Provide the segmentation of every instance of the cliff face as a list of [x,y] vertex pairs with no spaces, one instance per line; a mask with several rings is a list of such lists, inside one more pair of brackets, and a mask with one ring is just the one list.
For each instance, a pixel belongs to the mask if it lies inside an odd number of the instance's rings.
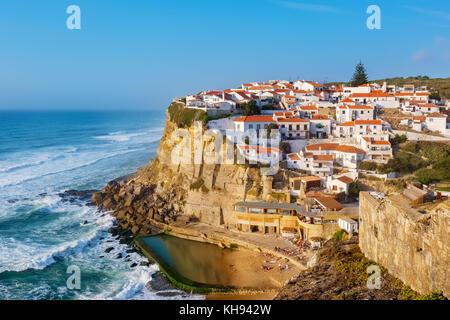
[[[262,178],[259,169],[235,164],[194,164],[185,162],[189,158],[193,159],[194,155],[193,147],[190,154],[183,153],[183,161],[175,164],[172,160],[172,152],[184,142],[177,136],[172,134],[179,128],[168,114],[165,124],[165,129],[157,151],[157,157],[127,180],[110,182],[101,192],[94,195],[92,200],[102,209],[111,210],[119,221],[119,226],[125,229],[131,229],[135,234],[152,232],[151,219],[166,223],[181,223],[190,219],[195,218],[202,222],[214,225],[232,225],[234,217],[232,203],[246,199],[254,200],[259,199],[264,190]],[[202,151],[206,152],[210,149],[213,141],[210,137],[203,136]],[[194,125],[185,128],[194,138]]]
[[363,253],[368,257],[388,268],[389,272],[411,286],[415,290],[424,293],[442,290],[445,296],[450,297],[450,273],[449,269],[450,263],[450,228],[450,204],[448,200],[438,205],[432,210],[427,210],[427,214],[421,214],[397,197],[391,196],[382,201],[376,200],[367,193],[360,193],[360,246]]

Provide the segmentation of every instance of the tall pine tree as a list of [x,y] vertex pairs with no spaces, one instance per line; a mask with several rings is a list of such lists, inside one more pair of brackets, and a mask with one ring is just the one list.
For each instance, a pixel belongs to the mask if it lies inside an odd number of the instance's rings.
[[368,77],[364,66],[361,61],[356,65],[355,70],[355,71],[351,80],[351,86],[355,87],[360,85],[368,83]]

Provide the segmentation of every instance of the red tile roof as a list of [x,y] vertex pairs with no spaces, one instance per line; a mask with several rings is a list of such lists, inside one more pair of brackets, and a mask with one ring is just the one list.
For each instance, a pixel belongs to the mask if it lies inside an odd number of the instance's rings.
[[388,141],[382,140],[379,140],[375,141],[370,142],[375,145],[390,145],[390,142]]
[[343,205],[334,199],[329,197],[322,197],[318,196],[320,197],[315,197],[316,201],[317,201],[327,209],[329,210],[333,210],[338,211],[342,209],[343,209]]
[[327,116],[321,115],[316,115],[312,117],[311,120],[330,120]]
[[298,154],[296,153],[292,154],[289,154],[288,156],[290,160],[300,160],[300,158]]
[[251,116],[245,116],[234,120],[234,122],[274,122],[273,117],[271,116],[258,115],[255,115]]
[[345,145],[340,145],[336,148],[336,152],[337,151],[348,153],[354,153],[361,154],[366,153],[366,152],[360,149],[353,146]]
[[382,121],[380,120],[355,120],[355,125],[382,125]]
[[348,106],[348,108],[353,109],[371,109],[372,111],[373,107],[364,105],[351,105],[353,106]]
[[294,117],[294,118],[278,119],[277,122],[291,122],[298,123],[302,122],[300,123],[306,123],[304,122],[308,123],[309,121],[300,118]]
[[437,118],[445,118],[446,116],[439,113],[435,113],[437,112],[433,113],[432,112],[429,116],[428,114],[428,117]]
[[314,161],[319,162],[326,162],[333,161],[333,156],[331,155],[318,155],[314,156]]
[[307,145],[306,148],[307,151],[320,150],[335,150],[338,148],[339,144],[337,143],[321,143],[317,144]]
[[351,184],[354,180],[347,176],[342,176],[336,179],[346,184]]
[[317,110],[319,109],[315,106],[301,106],[300,109],[303,110]]
[[336,125],[339,126],[354,126],[355,124],[356,123],[352,121],[350,122],[346,122]]
[[356,98],[373,97],[395,97],[392,95],[387,93],[379,92],[373,92],[369,93],[353,93],[348,97],[352,98]]

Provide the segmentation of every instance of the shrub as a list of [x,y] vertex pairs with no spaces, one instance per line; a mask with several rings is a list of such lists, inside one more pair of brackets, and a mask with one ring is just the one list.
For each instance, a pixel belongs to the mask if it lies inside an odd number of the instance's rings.
[[404,135],[400,135],[396,134],[394,138],[390,139],[392,140],[390,141],[393,146],[396,145],[403,143],[407,141],[407,136],[403,134]]
[[358,197],[360,192],[360,188],[357,182],[352,182],[349,186],[349,191],[350,195],[355,196],[353,197]]
[[431,182],[435,181],[439,181],[440,179],[439,172],[438,174],[437,170],[431,169],[423,168],[416,171],[415,176],[416,178],[420,183],[428,185]]
[[191,184],[190,185],[190,190],[197,190],[203,187],[204,186],[204,182],[203,179],[200,179],[195,182]]
[[247,103],[243,103],[242,105],[243,113],[244,116],[248,116],[258,114],[260,114],[260,110],[255,101],[253,100],[252,100]]
[[194,121],[201,121],[204,125],[207,123],[208,117],[205,111],[201,110],[186,108],[180,103],[172,103],[168,109],[169,116],[171,121],[175,123],[180,128],[188,127],[192,126]]
[[280,149],[285,153],[291,153],[291,145],[287,142],[281,142],[280,145]]
[[418,144],[413,142],[409,142],[403,146],[402,149],[404,151],[408,152],[415,153],[419,152],[420,148]]
[[266,138],[270,138],[272,130],[278,130],[278,125],[274,123],[272,123],[268,125],[266,129],[267,130],[266,137]]
[[403,285],[399,294],[399,299],[404,300],[448,300],[443,294],[442,292],[435,291],[428,294],[421,294],[416,292],[406,285]]
[[378,164],[374,162],[370,161],[365,161],[361,163],[359,169],[362,170],[376,171],[378,167]]
[[207,122],[211,121],[212,120],[216,120],[230,117],[232,115],[228,114],[224,114],[220,115],[212,116],[207,116]]
[[343,229],[339,230],[333,235],[333,239],[336,241],[338,241],[345,240],[348,236],[347,231],[346,233]]
[[441,100],[441,98],[438,92],[436,91],[434,92],[433,92],[429,95],[429,99],[431,99],[439,101]]
[[382,173],[396,172],[405,173],[412,173],[419,169],[427,166],[428,162],[424,160],[419,156],[403,151],[399,151],[401,152],[396,153],[393,159],[391,159],[385,164],[380,165],[379,170]]

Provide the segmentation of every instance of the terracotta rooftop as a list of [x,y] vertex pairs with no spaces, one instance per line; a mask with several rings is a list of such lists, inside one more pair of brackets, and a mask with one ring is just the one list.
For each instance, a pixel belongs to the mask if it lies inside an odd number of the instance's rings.
[[273,122],[273,117],[271,116],[258,115],[255,115],[251,116],[245,116],[234,120],[234,122]]
[[322,143],[318,144],[307,145],[305,149],[309,151],[316,150],[335,150],[338,148],[339,144],[337,143]]
[[363,154],[366,152],[362,150],[353,146],[347,145],[341,145],[337,147],[336,150],[337,151],[348,153],[352,153]]
[[334,199],[329,197],[315,197],[315,200],[325,207],[326,209],[334,211],[338,211],[344,208],[343,205]]
[[346,184],[351,184],[354,180],[347,176],[342,176],[336,179]]

